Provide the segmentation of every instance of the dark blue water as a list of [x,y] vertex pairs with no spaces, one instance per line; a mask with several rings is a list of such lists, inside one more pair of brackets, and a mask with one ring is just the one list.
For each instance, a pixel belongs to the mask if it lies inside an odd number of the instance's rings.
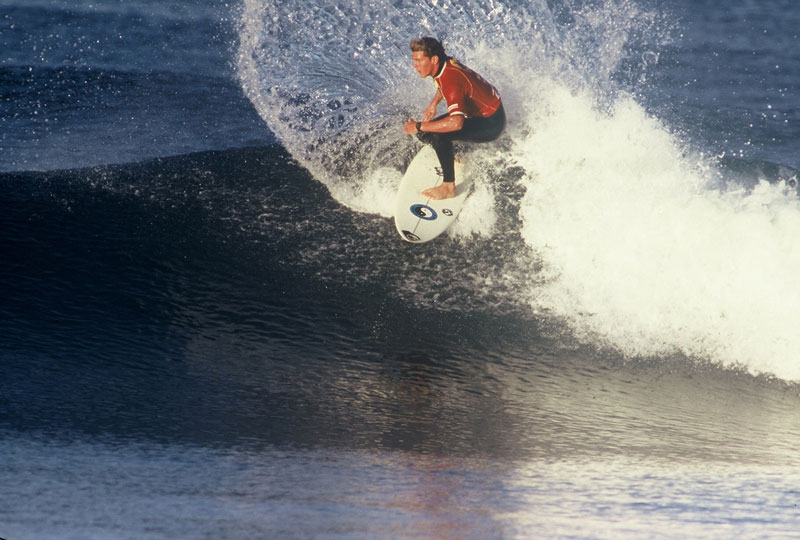
[[[800,308],[794,270],[800,262],[797,140],[798,10],[791,2],[602,2],[324,4],[239,2],[0,0],[0,426],[0,536],[9,540],[53,538],[502,538],[787,537],[797,531],[800,342],[792,329]],[[477,187],[456,226],[435,242],[412,246],[396,235],[390,203],[401,172],[417,147],[401,133],[404,118],[421,113],[433,90],[409,66],[407,40],[423,32],[443,36],[453,52],[497,83],[509,112],[509,130],[501,142],[470,152]]]
[[177,155],[195,151],[271,143],[269,129],[260,122],[234,80],[231,62],[235,39],[235,6],[213,1],[188,4],[181,2],[3,2],[2,65],[2,124],[0,170],[49,170],[105,164],[135,162],[149,157]]

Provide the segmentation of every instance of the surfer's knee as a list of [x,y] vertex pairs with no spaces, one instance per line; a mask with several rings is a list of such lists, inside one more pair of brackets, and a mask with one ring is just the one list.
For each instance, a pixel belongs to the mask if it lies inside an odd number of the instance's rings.
[[447,154],[452,153],[453,144],[451,139],[445,134],[428,132],[424,132],[417,135],[420,141],[426,144],[429,144],[436,150],[437,154]]
[[435,147],[439,140],[439,134],[430,132],[421,132],[421,131],[417,133],[417,139],[426,144],[430,144]]

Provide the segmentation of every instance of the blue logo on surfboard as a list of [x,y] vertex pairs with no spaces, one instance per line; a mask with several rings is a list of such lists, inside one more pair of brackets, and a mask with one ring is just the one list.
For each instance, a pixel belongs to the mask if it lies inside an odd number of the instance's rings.
[[422,219],[430,221],[437,219],[437,212],[432,208],[426,205],[422,204],[414,204],[410,207],[410,211],[416,216]]

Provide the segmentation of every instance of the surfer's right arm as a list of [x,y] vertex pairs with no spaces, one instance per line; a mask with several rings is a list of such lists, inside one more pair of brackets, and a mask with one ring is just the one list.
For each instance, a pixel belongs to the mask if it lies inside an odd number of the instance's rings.
[[434,118],[437,108],[438,104],[443,98],[443,96],[440,89],[437,89],[436,93],[428,106],[425,110],[423,114],[423,121],[429,121]]

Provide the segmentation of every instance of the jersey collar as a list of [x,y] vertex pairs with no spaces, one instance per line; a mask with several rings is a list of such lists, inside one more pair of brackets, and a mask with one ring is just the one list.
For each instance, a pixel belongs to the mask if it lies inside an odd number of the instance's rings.
[[443,62],[438,72],[433,78],[435,79],[439,79],[442,75],[444,71],[450,60],[449,58]]

